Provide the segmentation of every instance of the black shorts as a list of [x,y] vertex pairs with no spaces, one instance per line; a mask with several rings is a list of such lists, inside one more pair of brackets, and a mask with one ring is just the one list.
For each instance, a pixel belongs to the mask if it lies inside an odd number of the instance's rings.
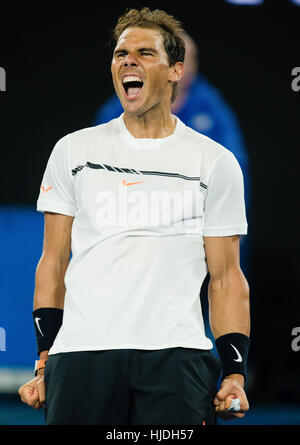
[[213,405],[218,377],[221,369],[218,359],[209,351],[190,348],[176,347],[157,350],[123,349],[61,353],[49,356],[45,371],[46,396],[45,409],[45,424],[50,425],[92,425],[188,425],[217,424]]

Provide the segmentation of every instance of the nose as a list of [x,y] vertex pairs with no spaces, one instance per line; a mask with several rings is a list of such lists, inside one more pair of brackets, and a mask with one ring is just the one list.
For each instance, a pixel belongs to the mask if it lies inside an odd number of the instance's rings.
[[124,60],[124,66],[137,66],[138,64],[138,62],[135,56],[131,53],[130,52]]

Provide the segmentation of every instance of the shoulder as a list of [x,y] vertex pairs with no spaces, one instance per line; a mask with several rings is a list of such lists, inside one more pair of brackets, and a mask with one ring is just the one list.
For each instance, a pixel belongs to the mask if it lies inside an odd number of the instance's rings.
[[187,126],[185,128],[185,134],[186,142],[191,146],[199,153],[212,162],[216,161],[224,156],[232,156],[232,152],[222,145],[209,137],[192,129],[191,127]]
[[236,158],[232,152],[222,145],[209,137],[198,132],[187,126],[185,129],[184,148],[185,154],[191,158],[195,162],[199,161],[200,175],[201,181],[206,185],[210,183],[216,175],[218,176],[239,174],[240,167]]
[[114,130],[116,123],[117,119],[115,118],[106,123],[104,123],[97,125],[92,126],[77,130],[73,132],[68,135],[71,141],[84,140],[90,140],[98,137]]
[[57,144],[62,145],[68,145],[71,151],[78,150],[82,152],[85,147],[91,147],[102,139],[107,137],[112,134],[115,134],[117,130],[117,119],[113,119],[107,123],[97,125],[80,129],[73,132],[69,133],[60,139]]
[[52,157],[59,159],[64,159],[70,161],[82,160],[90,151],[98,147],[102,140],[109,138],[112,134],[116,134],[117,128],[118,128],[116,124],[117,119],[114,119],[107,123],[80,129],[65,135],[58,140],[55,145],[52,152]]

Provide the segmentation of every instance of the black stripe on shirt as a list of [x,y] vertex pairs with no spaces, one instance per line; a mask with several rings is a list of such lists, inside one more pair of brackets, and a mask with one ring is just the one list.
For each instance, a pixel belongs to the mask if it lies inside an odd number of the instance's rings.
[[95,164],[88,161],[85,165],[80,165],[73,169],[72,170],[72,175],[74,176],[85,167],[88,167],[92,169],[101,169],[113,172],[135,174],[160,176],[171,177],[182,179],[190,181],[196,181],[200,182],[200,186],[205,189],[207,189],[207,185],[206,185],[200,181],[200,177],[192,177],[184,175],[178,173],[174,173],[154,171],[138,171],[134,169],[114,167],[110,166],[106,164],[100,165],[102,164]]

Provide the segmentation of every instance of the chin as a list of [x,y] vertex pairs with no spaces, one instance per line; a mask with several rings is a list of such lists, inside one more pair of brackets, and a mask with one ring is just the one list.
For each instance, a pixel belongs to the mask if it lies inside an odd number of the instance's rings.
[[127,101],[123,101],[125,102],[121,102],[123,108],[126,113],[133,115],[138,115],[142,114],[146,111],[143,105],[139,105],[134,103],[130,104],[130,102],[128,105]]

